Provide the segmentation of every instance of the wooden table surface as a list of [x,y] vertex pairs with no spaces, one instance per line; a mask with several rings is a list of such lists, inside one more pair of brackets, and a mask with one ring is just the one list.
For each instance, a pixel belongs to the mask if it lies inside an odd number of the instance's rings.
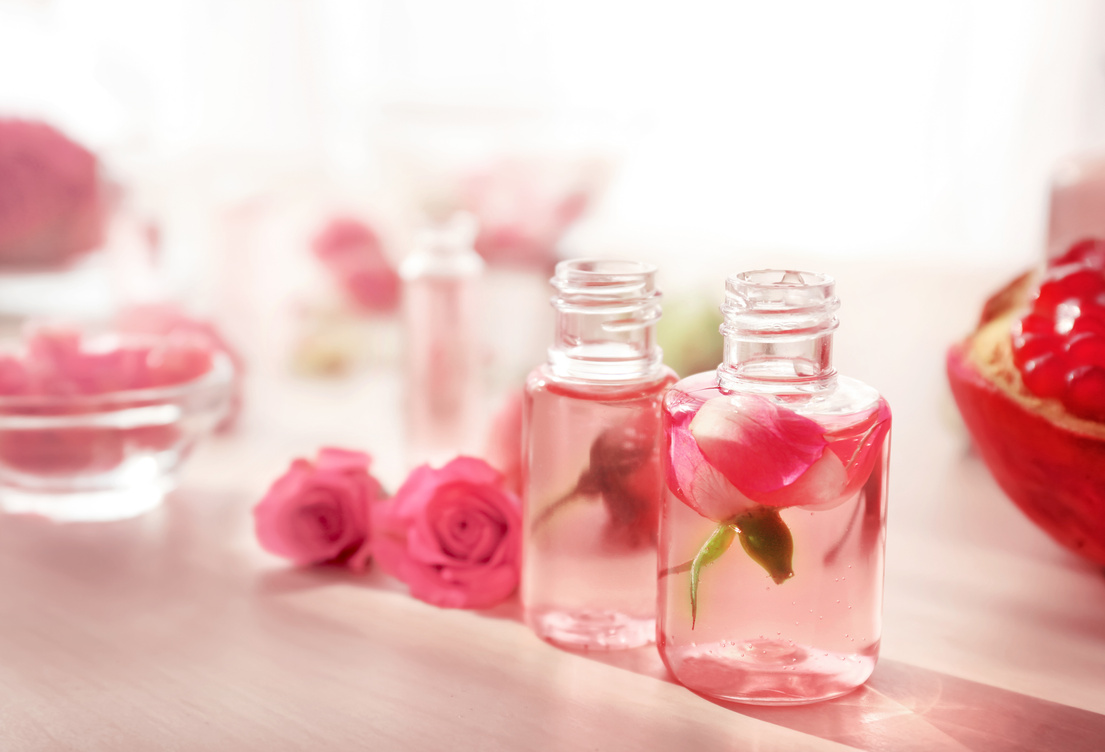
[[310,454],[323,443],[373,451],[380,472],[393,488],[402,473],[396,440],[398,377],[382,367],[339,381],[296,379],[278,367],[252,370],[248,409],[238,433],[202,444],[163,507],[136,519],[98,524],[57,524],[33,517],[0,517],[0,750],[586,750],[1058,750],[1076,752],[1105,749],[1105,573],[1053,544],[1004,498],[966,442],[943,380],[943,348],[969,328],[982,300],[1004,272],[956,273],[924,268],[858,267],[836,272],[843,304],[836,359],[839,369],[880,387],[895,409],[882,658],[869,684],[847,696],[811,707],[763,708],[710,702],[673,683],[652,647],[619,653],[571,653],[541,643],[520,621],[516,601],[482,613],[437,609],[410,598],[402,585],[375,571],[359,578],[337,569],[297,570],[258,549],[249,509],[293,456]]

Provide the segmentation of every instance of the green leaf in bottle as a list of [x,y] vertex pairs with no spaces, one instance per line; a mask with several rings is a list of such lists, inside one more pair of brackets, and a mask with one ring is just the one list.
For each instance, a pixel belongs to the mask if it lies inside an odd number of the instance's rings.
[[767,572],[776,584],[781,584],[794,575],[792,566],[793,540],[790,530],[780,516],[778,509],[771,507],[758,507],[737,517],[734,521],[742,547],[749,556]]

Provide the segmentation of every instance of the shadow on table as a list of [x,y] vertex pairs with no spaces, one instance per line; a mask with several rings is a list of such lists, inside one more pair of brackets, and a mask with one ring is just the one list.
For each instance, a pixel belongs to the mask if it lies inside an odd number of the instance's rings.
[[[1060,750],[1064,752],[1097,752],[1105,747],[1105,716],[901,662],[882,658],[870,680],[863,687],[843,697],[813,705],[797,706],[751,706],[703,698],[742,715],[863,750],[884,750],[928,752],[935,750],[962,750],[968,752],[1034,752],[1038,750]],[[263,575],[259,584],[261,592],[278,593],[354,582],[359,586],[384,591],[405,591],[405,585],[375,569],[356,577],[340,566],[274,570]],[[653,647],[624,651],[565,651],[664,682],[676,683]],[[522,621],[521,607],[516,596],[495,608],[475,611],[480,617]]]
[[[1105,747],[1105,715],[1051,702],[896,661],[881,659],[871,679],[861,688],[845,696],[817,704],[800,706],[752,706],[706,699],[743,715],[864,750],[926,751],[951,749],[975,752],[1033,752],[1050,749],[1065,752],[1097,752]],[[655,651],[641,649],[631,651],[599,653],[579,653],[595,660],[666,681],[676,682]]]
[[[407,593],[407,586],[400,581],[371,566],[362,574],[351,573],[343,564],[303,567],[283,566],[261,573],[257,580],[257,593],[270,595],[288,593],[335,585],[352,585],[381,591]],[[521,605],[517,593],[504,602],[491,608],[475,610],[471,612],[486,618],[504,619],[519,622],[523,621]]]

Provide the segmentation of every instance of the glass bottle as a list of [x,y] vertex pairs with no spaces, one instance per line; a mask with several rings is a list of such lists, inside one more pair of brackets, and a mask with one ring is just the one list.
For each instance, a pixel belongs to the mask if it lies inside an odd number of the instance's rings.
[[1086,238],[1105,238],[1105,152],[1098,151],[1080,154],[1067,158],[1058,165],[1052,179],[1049,201],[1048,232],[1046,254],[1048,259],[1063,255],[1073,244]]
[[835,373],[831,355],[838,303],[831,277],[803,272],[764,270],[729,277],[723,309],[724,361],[717,370],[688,377],[670,388],[664,400],[665,494],[660,527],[658,645],[663,660],[679,681],[696,692],[721,699],[758,704],[806,703],[841,695],[862,684],[875,668],[880,641],[887,474],[890,420],[888,403],[872,387]]
[[660,405],[663,393],[677,378],[664,364],[655,337],[655,325],[661,315],[659,291],[655,288],[655,267],[637,262],[609,260],[570,260],[559,263],[553,276],[556,332],[546,363],[533,371],[527,379],[524,412],[524,558],[521,593],[527,622],[539,637],[562,646],[593,649],[628,648],[650,643],[655,640],[656,546],[662,477]]
[[458,212],[446,224],[424,227],[417,236],[413,252],[401,263],[399,271],[403,287],[406,443],[406,457],[409,467],[425,463],[441,465],[462,453],[477,453],[481,443],[484,412],[483,364],[484,350],[478,334],[480,327],[480,283],[485,263],[473,247],[477,226],[473,216]]

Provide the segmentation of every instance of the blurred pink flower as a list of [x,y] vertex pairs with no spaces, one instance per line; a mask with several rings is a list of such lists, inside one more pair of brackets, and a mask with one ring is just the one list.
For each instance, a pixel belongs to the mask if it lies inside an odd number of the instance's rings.
[[505,487],[520,497],[522,490],[522,437],[523,425],[524,389],[519,388],[508,393],[492,418],[487,440],[486,457],[489,463],[503,474]]
[[397,309],[400,296],[400,280],[396,269],[392,266],[383,250],[382,243],[373,229],[358,219],[339,217],[330,221],[314,240],[312,246],[314,253],[332,273],[342,288],[356,304],[364,310],[379,313],[391,312]]
[[105,198],[96,155],[43,122],[0,118],[0,266],[22,268],[47,268],[67,265],[80,255],[99,246],[103,239]]
[[480,230],[474,246],[488,263],[535,268],[551,271],[558,259],[558,243],[566,231],[580,218],[587,208],[594,188],[589,188],[585,179],[569,186],[553,186],[538,166],[507,160],[483,171],[471,174],[460,183],[460,205],[479,219]]
[[151,343],[125,341],[108,348],[89,343],[88,339],[77,327],[55,326],[36,326],[25,334],[22,356],[0,355],[0,394],[52,396],[96,395],[125,390],[146,389],[180,384],[200,377],[211,368],[211,349],[198,342],[184,339],[167,339]]
[[504,488],[502,476],[483,460],[460,456],[437,470],[425,465],[414,470],[390,501],[376,507],[374,519],[374,538],[370,543],[373,558],[385,571],[406,583],[414,597],[436,606],[454,608],[486,608],[500,603],[513,593],[519,581],[521,557],[521,516],[519,500]]
[[322,448],[315,463],[297,458],[285,473],[274,482],[264,497],[253,509],[257,539],[265,550],[301,565],[335,562],[346,563],[355,571],[363,570],[369,556],[367,546],[371,532],[371,506],[381,495],[381,485],[369,472],[371,457],[365,453],[335,448]]
[[191,316],[178,306],[167,303],[132,306],[122,311],[117,317],[116,326],[121,333],[156,336],[163,339],[168,343],[176,343],[206,350],[209,358],[211,352],[221,352],[226,354],[234,367],[234,379],[230,410],[216,430],[222,432],[233,428],[240,413],[243,401],[243,380],[246,364],[240,352],[232,346],[213,322]]
[[[110,407],[113,411],[146,405],[157,399],[139,390],[128,396],[127,391],[169,387],[200,379],[212,369],[211,348],[191,341],[171,339],[123,341],[89,339],[77,328],[54,325],[34,327],[26,332],[21,353],[0,356],[0,398],[4,412],[19,415],[54,415],[77,416]],[[181,429],[177,423],[122,425],[95,422],[80,426],[57,426],[50,429],[0,432],[0,457],[7,466],[29,473],[61,475],[82,472],[104,472],[118,467],[137,446],[161,451],[180,443]],[[112,396],[102,400],[96,397],[108,394]]]

